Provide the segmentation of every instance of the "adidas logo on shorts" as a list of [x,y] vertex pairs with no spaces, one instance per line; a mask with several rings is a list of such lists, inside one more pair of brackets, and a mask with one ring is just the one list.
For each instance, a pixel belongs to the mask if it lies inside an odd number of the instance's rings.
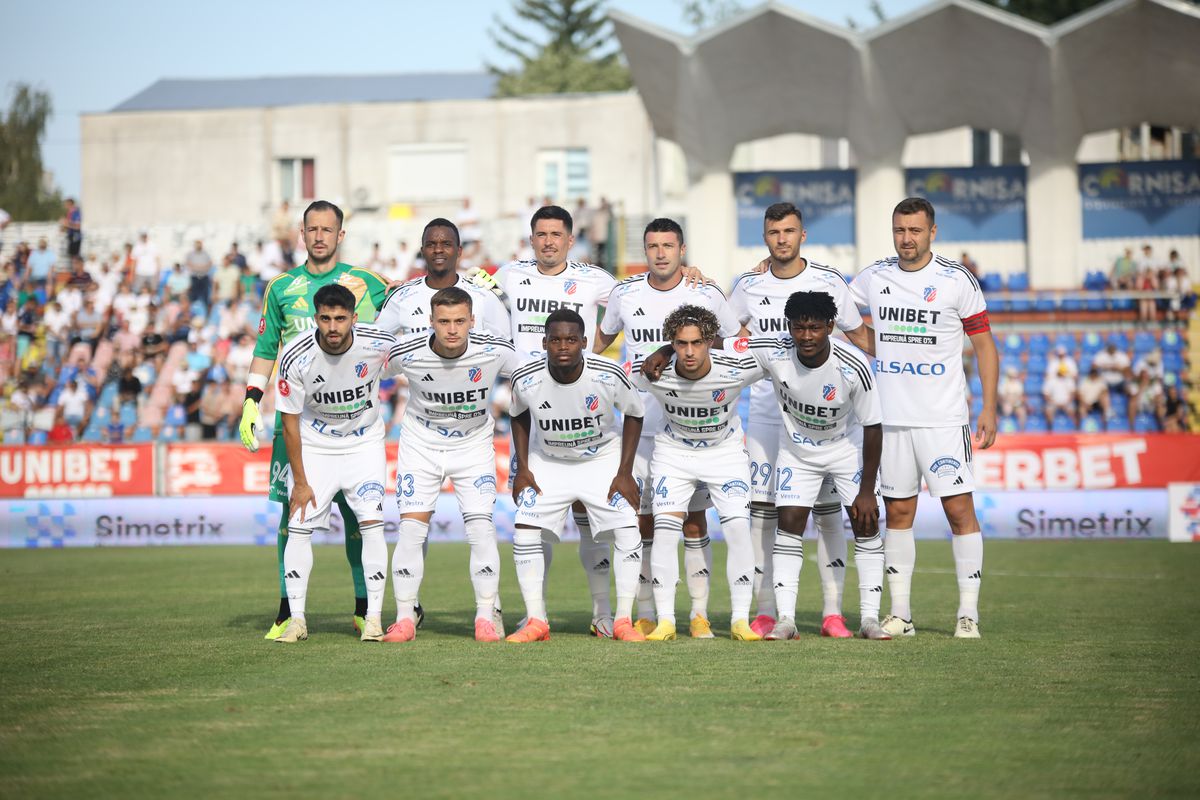
[[955,480],[952,485],[962,485],[965,483],[964,482],[961,476],[957,476]]

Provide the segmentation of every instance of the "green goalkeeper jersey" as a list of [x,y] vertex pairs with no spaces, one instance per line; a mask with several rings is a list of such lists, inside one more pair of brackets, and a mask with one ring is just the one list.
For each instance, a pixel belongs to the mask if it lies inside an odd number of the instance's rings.
[[272,279],[266,287],[254,356],[275,361],[281,347],[299,334],[315,327],[315,310],[313,306],[313,295],[324,286],[336,283],[348,288],[354,294],[359,322],[369,324],[374,322],[387,293],[387,281],[374,271],[338,262],[328,273],[316,275],[308,271],[307,264],[296,267]]

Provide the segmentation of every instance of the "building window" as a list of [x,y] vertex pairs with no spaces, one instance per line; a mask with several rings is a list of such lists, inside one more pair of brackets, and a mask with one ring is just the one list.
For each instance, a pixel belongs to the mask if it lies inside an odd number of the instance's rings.
[[311,158],[287,158],[279,160],[280,198],[294,204],[315,199],[315,160]]
[[587,201],[590,195],[590,160],[589,151],[585,148],[544,149],[538,153],[536,165],[537,179],[540,194],[560,203],[565,203],[582,198]]
[[458,201],[468,196],[467,185],[467,153],[465,145],[458,143],[424,143],[420,144],[401,144],[390,146],[388,153],[388,200],[392,203]]

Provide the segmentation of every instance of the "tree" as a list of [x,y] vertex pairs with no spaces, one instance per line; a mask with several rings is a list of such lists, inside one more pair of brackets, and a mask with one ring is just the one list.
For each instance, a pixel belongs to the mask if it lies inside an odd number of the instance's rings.
[[742,10],[740,3],[735,0],[675,0],[681,7],[681,13],[685,22],[696,32],[721,23],[735,15]]
[[4,117],[0,122],[0,208],[4,208],[15,220],[43,220],[56,218],[61,211],[61,199],[57,191],[49,191],[45,185],[41,149],[46,123],[52,113],[52,102],[49,95],[26,84],[17,84],[14,89],[12,101]]
[[506,69],[488,63],[488,70],[499,78],[495,94],[502,97],[528,94],[615,91],[626,90],[632,85],[628,70],[621,61],[619,48],[611,47],[613,34],[604,10],[605,0],[513,0],[513,12],[517,17],[542,31],[541,35],[522,32],[496,16],[490,34],[497,47],[517,61],[516,68]]

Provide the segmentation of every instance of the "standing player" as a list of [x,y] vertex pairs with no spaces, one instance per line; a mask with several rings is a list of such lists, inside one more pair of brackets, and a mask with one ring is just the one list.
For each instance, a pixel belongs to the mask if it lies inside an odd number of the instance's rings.
[[430,521],[444,480],[451,480],[462,514],[471,551],[469,570],[476,600],[475,639],[486,642],[500,641],[501,635],[496,626],[500,567],[493,513],[496,493],[494,431],[489,394],[498,376],[513,371],[515,351],[510,341],[470,330],[474,324],[472,294],[462,288],[453,286],[438,290],[430,299],[432,334],[418,331],[399,342],[394,370],[408,379],[410,390],[397,451],[397,499],[401,514],[400,534],[392,558],[393,584],[398,619],[389,629],[383,641],[402,642],[414,639],[417,619],[416,603],[424,571],[424,551]]
[[362,554],[366,569],[367,605],[361,640],[378,642],[383,634],[380,618],[386,579],[387,548],[383,533],[384,482],[386,475],[385,426],[379,414],[379,380],[389,374],[397,359],[395,337],[366,325],[357,325],[356,299],[348,288],[329,283],[312,295],[317,330],[295,335],[280,355],[278,402],[290,472],[289,476],[288,535],[283,558],[291,616],[276,642],[291,643],[307,639],[306,594],[313,563],[312,531],[327,528],[334,495],[341,492],[361,523]]
[[720,323],[711,310],[690,304],[678,307],[666,317],[662,330],[675,354],[654,383],[639,372],[638,385],[661,402],[660,420],[654,441],[648,481],[643,487],[653,495],[654,537],[652,580],[658,624],[646,638],[653,641],[675,640],[675,595],[679,569],[677,549],[686,513],[697,490],[706,485],[718,512],[727,546],[727,572],[731,601],[731,638],[742,641],[756,641],[762,638],[751,629],[748,618],[753,590],[754,554],[750,539],[749,507],[750,469],[737,410],[738,396],[743,388],[761,379],[765,372],[752,360],[710,352]]
[[[668,341],[663,324],[671,312],[688,303],[711,311],[716,315],[719,335],[729,337],[746,334],[722,293],[711,281],[697,284],[684,280],[683,265],[686,249],[682,228],[673,220],[659,217],[648,224],[642,236],[649,270],[620,282],[610,294],[593,350],[600,354],[623,332],[627,357],[637,370],[644,359]],[[639,521],[643,544],[642,572],[639,583],[639,629],[644,635],[654,631],[651,563],[656,524],[651,502],[650,462],[662,421],[662,409],[654,396],[642,391],[646,413],[634,473],[642,493]],[[683,528],[685,543],[684,566],[691,600],[690,631],[694,638],[712,638],[707,609],[712,558],[704,511],[710,504],[707,491],[701,486],[689,505]]]
[[[873,352],[872,331],[862,319],[840,272],[802,257],[799,250],[806,237],[800,210],[791,203],[776,203],[765,209],[763,238],[771,255],[766,271],[744,273],[736,281],[729,301],[741,322],[749,327],[752,336],[787,337],[788,327],[782,311],[789,297],[797,291],[819,291],[831,294],[838,309],[836,325],[852,343],[869,354]],[[758,614],[751,625],[760,636],[771,630],[775,619],[771,556],[777,521],[774,487],[775,466],[782,416],[770,381],[764,381],[752,387],[747,437],[752,473],[751,527],[757,565],[764,590],[758,590]],[[843,638],[852,636],[840,611],[847,553],[838,494],[827,481],[814,509],[818,535],[818,565],[824,597],[822,635]]]
[[[325,285],[337,284],[348,288],[356,299],[356,312],[360,321],[372,324],[387,293],[387,281],[373,272],[336,261],[337,250],[344,238],[342,211],[330,202],[319,200],[310,204],[303,214],[301,231],[308,254],[306,263],[277,276],[265,287],[263,306],[239,429],[241,441],[248,450],[256,452],[259,445],[255,430],[260,420],[259,406],[268,383],[280,348],[299,334],[313,328],[313,297]],[[283,632],[290,614],[283,562],[288,528],[288,465],[281,420],[277,412],[274,428],[269,499],[284,504],[278,531],[277,550],[279,569],[280,603],[276,618],[265,639],[275,639]],[[362,562],[362,543],[357,518],[342,492],[334,497],[344,519],[346,556],[351,566],[355,592],[354,625],[360,631],[368,602]]]
[[[883,574],[883,546],[878,530],[878,508],[874,490],[881,450],[880,405],[869,365],[856,349],[830,338],[839,310],[831,295],[825,292],[797,292],[789,298],[783,311],[791,337],[782,340],[769,337],[750,339],[748,355],[769,374],[783,414],[774,478],[779,524],[773,547],[774,590],[779,618],[765,639],[796,639],[795,611],[799,576],[803,563],[803,534],[810,512],[830,479],[850,518],[855,537],[855,559],[859,577],[861,615],[860,636],[869,639],[889,639],[878,620]],[[853,428],[862,425],[862,448],[854,444]]]
[[974,276],[960,264],[933,254],[931,247],[937,233],[933,206],[924,198],[907,198],[897,205],[892,216],[893,236],[897,256],[878,261],[860,273],[849,287],[856,301],[869,309],[877,331],[876,373],[883,402],[883,454],[881,484],[886,514],[885,546],[891,609],[882,626],[893,636],[915,634],[910,605],[911,581],[916,555],[912,527],[922,478],[932,496],[940,499],[950,527],[960,598],[954,637],[979,639],[978,600],[982,572],[983,542],[973,503],[972,444],[962,355],[965,335],[971,339],[983,388],[983,408],[976,422],[975,443],[986,449],[995,442],[998,357],[981,288]]
[[[535,259],[515,261],[505,265],[492,278],[477,274],[476,279],[486,282],[506,298],[511,316],[512,338],[521,359],[540,358],[544,348],[545,324],[549,314],[560,308],[575,311],[585,322],[585,338],[593,338],[599,309],[607,300],[616,281],[607,271],[594,266],[568,260],[568,254],[574,245],[573,220],[569,212],[558,206],[550,205],[539,208],[532,216],[530,241]],[[612,613],[609,595],[610,555],[608,546],[594,541],[582,504],[574,508],[574,519],[580,532],[579,556],[587,577],[593,600],[593,634],[603,637],[612,636]],[[543,555],[547,575],[552,558],[552,548],[547,543]]]
[[[507,641],[524,643],[550,638],[544,595],[543,541],[559,539],[568,507],[580,502],[599,539],[612,539],[617,605],[612,638],[640,642],[645,637],[633,627],[631,616],[643,552],[634,512],[639,492],[632,471],[644,410],[638,393],[621,366],[599,355],[586,355],[586,323],[574,309],[556,309],[545,319],[544,358],[522,365],[512,376],[513,441],[518,464],[512,489],[515,505],[514,562],[529,621]],[[617,410],[624,414],[618,441]]]
[[512,338],[509,316],[501,301],[492,293],[481,288],[460,276],[457,270],[462,251],[457,227],[448,219],[436,218],[427,223],[422,234],[421,252],[427,267],[427,275],[405,282],[389,294],[379,311],[375,325],[398,336],[429,330],[430,324],[430,298],[439,290],[450,287],[460,288],[470,293],[474,304],[477,331],[482,330],[493,336]]

